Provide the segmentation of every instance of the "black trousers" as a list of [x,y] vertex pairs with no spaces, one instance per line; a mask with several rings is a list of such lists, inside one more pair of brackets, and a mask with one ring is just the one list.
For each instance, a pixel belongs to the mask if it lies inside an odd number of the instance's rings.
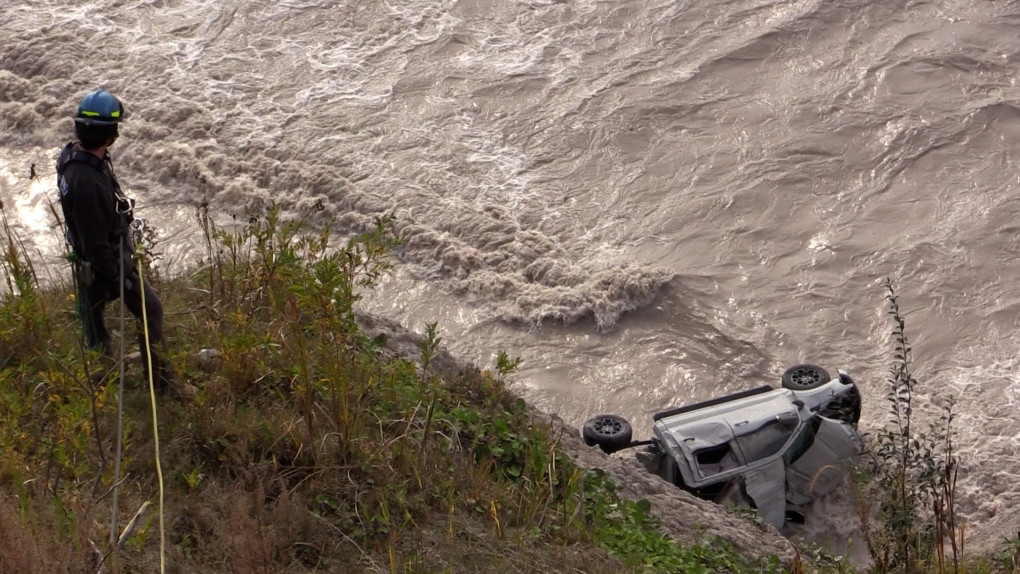
[[[89,348],[101,350],[112,357],[114,348],[111,337],[105,325],[104,314],[107,304],[120,298],[121,286],[118,280],[91,275],[88,264],[75,263],[78,309],[84,328],[86,343]],[[158,294],[148,282],[138,280],[136,274],[127,272],[136,262],[125,256],[125,274],[128,278],[124,286],[124,305],[137,320],[140,346],[145,360],[145,347],[142,332],[142,290],[144,289],[145,315],[151,347],[163,346],[163,307]],[[148,362],[143,360],[143,367]]]

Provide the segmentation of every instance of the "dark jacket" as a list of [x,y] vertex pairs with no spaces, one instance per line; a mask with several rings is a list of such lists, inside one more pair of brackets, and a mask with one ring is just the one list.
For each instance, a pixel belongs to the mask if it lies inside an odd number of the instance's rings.
[[75,253],[90,264],[94,275],[102,279],[116,281],[120,274],[120,266],[118,261],[120,242],[124,242],[125,254],[130,253],[130,243],[126,239],[127,226],[131,221],[130,204],[121,191],[108,156],[102,160],[87,152],[77,150],[73,143],[65,146],[60,155],[57,166],[60,201],[68,232],[68,239]]

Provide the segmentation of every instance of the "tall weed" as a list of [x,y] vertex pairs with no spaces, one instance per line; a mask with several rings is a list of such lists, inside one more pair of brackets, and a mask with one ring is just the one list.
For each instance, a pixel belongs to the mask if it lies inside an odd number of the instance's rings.
[[0,201],[0,224],[3,234],[0,238],[0,272],[4,279],[3,290],[0,294],[0,349],[10,350],[11,354],[0,353],[0,368],[17,361],[21,362],[30,361],[43,347],[45,320],[45,314],[39,292],[39,286],[36,273],[23,242],[10,223],[2,201]]
[[[887,280],[885,284],[890,317],[893,323],[893,359],[887,382],[888,424],[867,438],[864,462],[855,469],[853,487],[863,536],[875,570],[880,573],[946,572],[950,564],[957,572],[962,558],[963,528],[956,520],[955,495],[957,465],[953,444],[953,402],[949,402],[935,422],[919,430],[914,406],[918,383],[913,370],[913,349],[908,339],[905,322],[892,282]],[[946,553],[947,539],[951,553]]]

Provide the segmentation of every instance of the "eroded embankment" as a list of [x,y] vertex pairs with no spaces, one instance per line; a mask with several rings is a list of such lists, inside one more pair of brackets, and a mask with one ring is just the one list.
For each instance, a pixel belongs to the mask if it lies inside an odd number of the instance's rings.
[[[730,543],[743,555],[764,558],[776,555],[784,565],[792,563],[796,553],[793,544],[770,526],[759,524],[729,512],[719,505],[694,497],[646,471],[631,458],[605,455],[601,450],[586,445],[581,441],[577,429],[568,425],[556,415],[541,412],[531,408],[534,419],[551,427],[558,447],[581,467],[604,470],[617,483],[620,497],[633,500],[644,499],[650,502],[653,513],[661,520],[663,532],[681,544],[695,544],[717,536]],[[358,319],[364,331],[371,336],[386,333],[389,348],[399,356],[414,357],[418,354],[420,336],[407,330],[396,322],[373,315],[361,314]],[[459,360],[444,350],[433,362],[439,372],[457,373],[476,367]]]

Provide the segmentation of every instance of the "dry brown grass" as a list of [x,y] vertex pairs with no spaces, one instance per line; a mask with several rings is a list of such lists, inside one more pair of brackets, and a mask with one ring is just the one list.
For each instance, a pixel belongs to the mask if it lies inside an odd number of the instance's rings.
[[53,513],[36,502],[31,502],[23,514],[16,498],[6,495],[0,498],[0,573],[37,574],[54,574],[75,573],[79,571],[73,566],[86,558],[85,553],[68,550],[70,540],[66,536],[61,536],[54,520],[47,519]]

